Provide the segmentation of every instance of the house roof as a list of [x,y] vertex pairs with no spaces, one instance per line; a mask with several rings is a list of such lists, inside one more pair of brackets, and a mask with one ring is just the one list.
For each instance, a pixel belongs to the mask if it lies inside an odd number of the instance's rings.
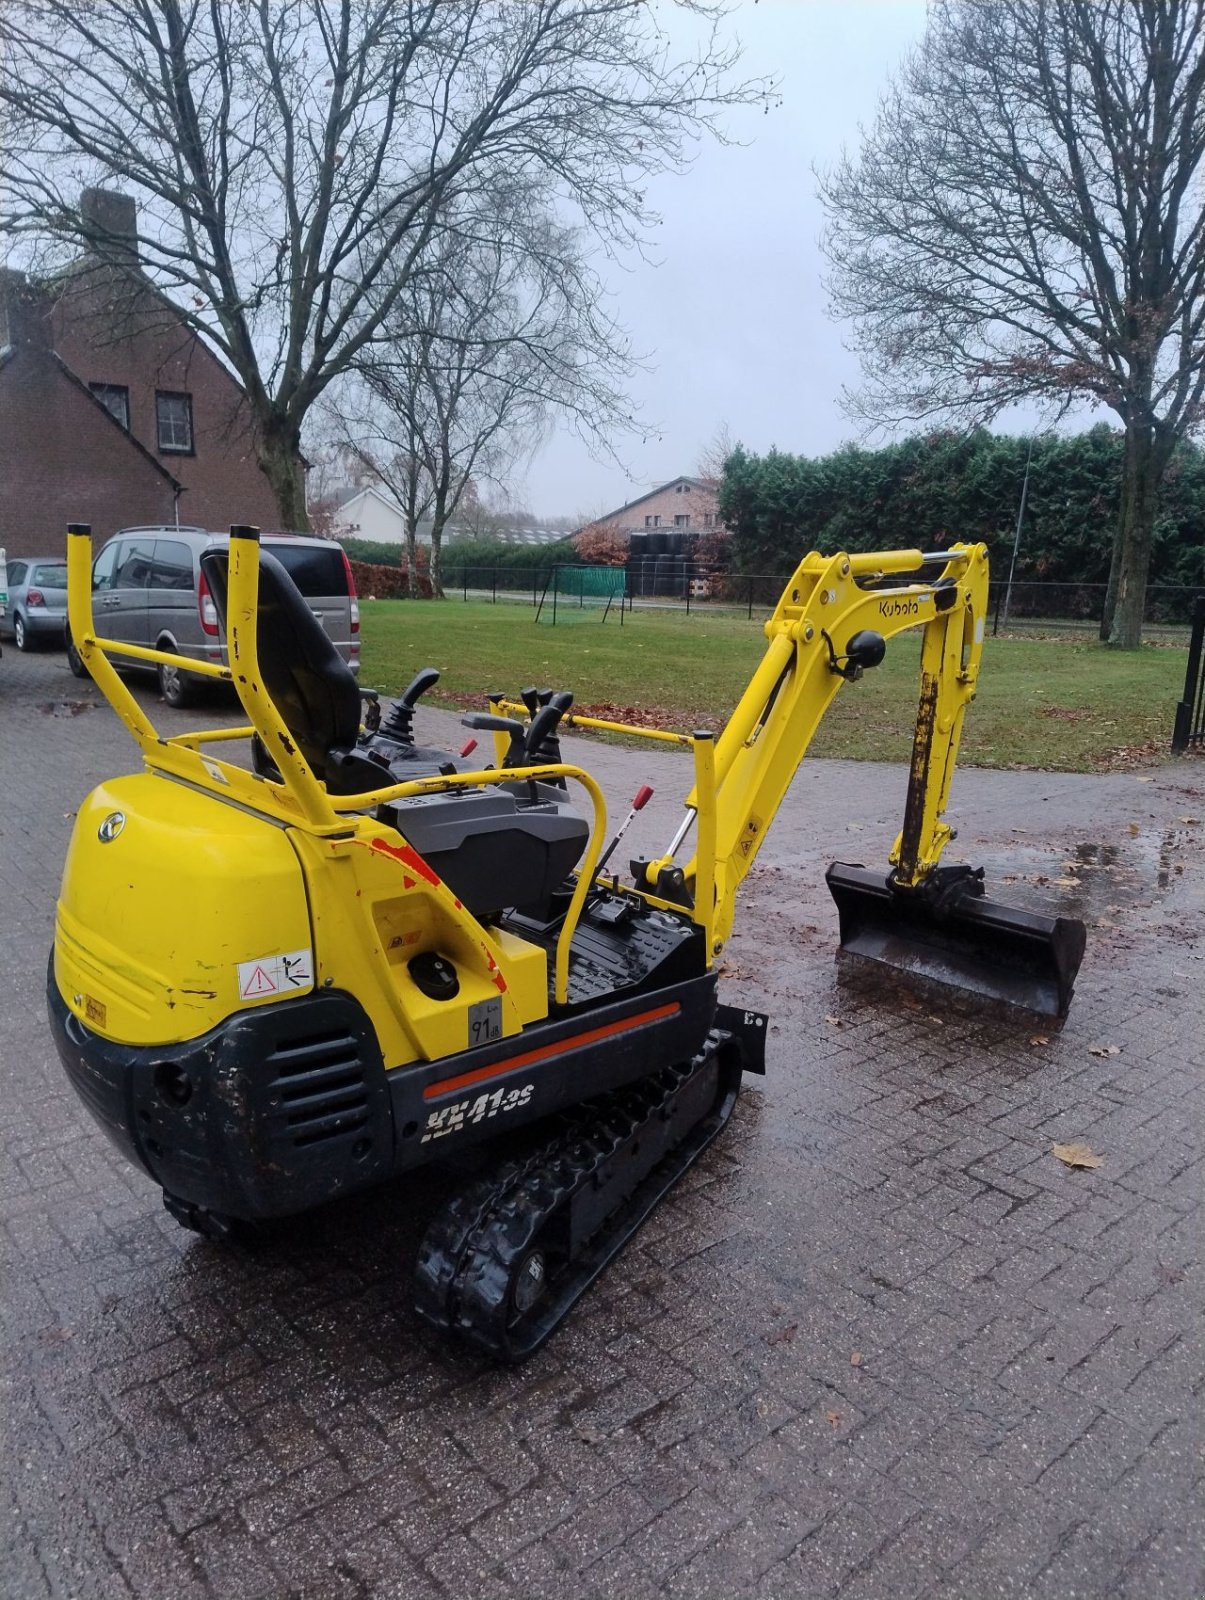
[[88,402],[102,413],[128,444],[132,447],[177,491],[182,491],[182,484],[128,429],[124,427],[91,390],[56,352],[48,351],[48,355],[65,377],[86,396]]
[[345,513],[370,496],[379,502],[390,511],[400,516],[404,515],[400,505],[393,497],[374,485],[368,485],[363,487],[337,491],[334,497],[336,513]]
[[705,491],[714,491],[714,485],[702,479],[686,475],[682,475],[657,486],[647,491],[633,500],[608,513],[593,520],[599,523],[610,522],[641,505],[650,499],[681,483]]

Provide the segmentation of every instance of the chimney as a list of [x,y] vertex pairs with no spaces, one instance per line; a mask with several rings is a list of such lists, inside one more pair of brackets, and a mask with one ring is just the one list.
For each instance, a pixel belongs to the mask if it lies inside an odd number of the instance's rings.
[[124,194],[96,187],[82,190],[79,210],[93,246],[102,255],[137,255],[137,207],[134,199]]
[[49,315],[50,307],[45,295],[20,272],[9,269],[0,269],[0,349],[7,347],[28,347],[51,348]]

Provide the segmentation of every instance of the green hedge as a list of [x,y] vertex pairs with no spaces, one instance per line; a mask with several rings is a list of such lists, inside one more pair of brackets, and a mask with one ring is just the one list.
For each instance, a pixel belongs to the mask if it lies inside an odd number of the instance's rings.
[[[969,435],[935,432],[876,450],[848,446],[826,457],[810,458],[773,450],[761,457],[737,448],[726,461],[720,493],[720,512],[733,535],[733,567],[744,572],[789,573],[807,551],[938,548],[960,538],[989,543],[998,575],[1011,554],[1029,439],[978,431]],[[1119,504],[1122,458],[1121,433],[1103,424],[1079,435],[1036,439],[1016,577],[1050,582],[1106,582]],[[1188,442],[1178,449],[1164,484],[1156,527],[1150,579],[1159,584],[1205,585],[1205,452]]]

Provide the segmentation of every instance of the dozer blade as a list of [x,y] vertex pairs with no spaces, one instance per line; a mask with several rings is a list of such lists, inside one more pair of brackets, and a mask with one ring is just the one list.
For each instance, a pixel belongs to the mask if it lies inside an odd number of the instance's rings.
[[925,895],[892,887],[883,873],[840,862],[830,864],[825,877],[838,909],[841,948],[894,969],[1051,1017],[1065,1017],[1087,940],[1085,926],[1079,919],[1049,916],[1013,907],[970,893],[935,901]]

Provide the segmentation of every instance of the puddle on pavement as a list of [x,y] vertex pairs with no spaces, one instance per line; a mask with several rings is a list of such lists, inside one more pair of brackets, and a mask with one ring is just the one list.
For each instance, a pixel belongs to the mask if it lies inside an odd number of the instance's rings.
[[44,715],[58,717],[73,717],[85,712],[97,709],[98,702],[74,700],[63,700],[38,703],[37,710]]
[[[1201,865],[1205,857],[1205,839],[1198,824],[1142,829],[1115,842],[1081,841],[1061,861],[1042,850],[1039,864],[1032,863],[1037,852],[1016,842],[1007,859],[997,854],[988,872],[988,894],[1005,902],[1018,893],[1013,885],[1042,890],[1046,910],[1092,922],[1105,921],[1133,906],[1148,906],[1155,900],[1179,907],[1191,896],[1201,900],[1205,887]],[[1018,871],[1019,856],[1029,869]]]

